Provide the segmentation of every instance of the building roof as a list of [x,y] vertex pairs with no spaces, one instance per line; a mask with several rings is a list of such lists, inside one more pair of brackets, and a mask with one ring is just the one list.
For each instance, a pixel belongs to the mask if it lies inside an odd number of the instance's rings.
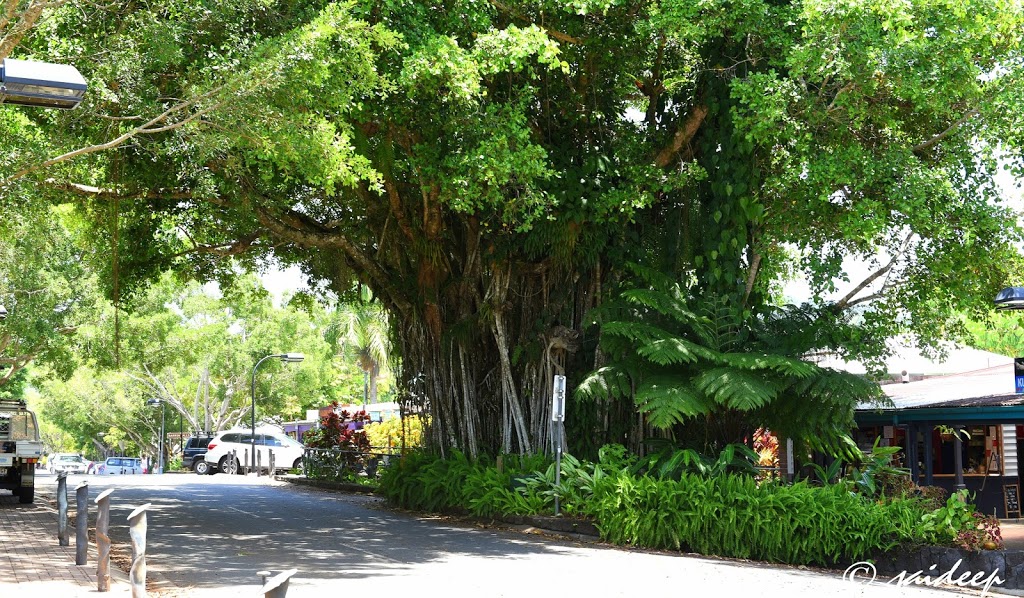
[[907,383],[883,385],[882,389],[892,402],[892,408],[875,404],[862,404],[857,406],[857,420],[863,423],[908,423],[914,421],[955,422],[999,420],[1024,423],[1024,395],[1015,393],[1014,364],[1009,364],[956,374],[934,377]]
[[[1014,374],[1012,359],[1010,363],[978,370],[928,378],[918,381],[883,385],[882,389],[893,402],[897,409],[915,408],[973,401],[988,404],[1009,398],[1021,398],[1015,393]],[[874,408],[876,406],[859,406],[858,408]]]

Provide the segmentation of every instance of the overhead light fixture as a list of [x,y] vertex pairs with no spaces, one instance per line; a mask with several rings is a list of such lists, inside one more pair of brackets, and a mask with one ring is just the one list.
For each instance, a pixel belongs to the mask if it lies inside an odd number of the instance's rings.
[[293,363],[302,362],[304,359],[304,353],[286,353],[279,356],[282,362],[289,363]]
[[12,59],[8,58],[0,62],[0,103],[39,107],[69,109],[77,107],[84,97],[87,86],[86,81],[75,67],[68,65]]
[[997,310],[1020,310],[1024,309],[1024,287],[1007,287],[998,292],[994,300],[995,305]]

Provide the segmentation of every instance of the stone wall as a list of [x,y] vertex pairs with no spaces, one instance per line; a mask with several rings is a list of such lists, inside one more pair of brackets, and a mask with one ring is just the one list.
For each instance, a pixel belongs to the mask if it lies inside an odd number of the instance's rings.
[[994,572],[1004,581],[991,587],[1006,589],[1024,589],[1024,550],[985,550],[977,552],[954,548],[932,546],[913,549],[904,549],[893,551],[874,559],[878,576],[895,577],[906,571],[905,579],[921,571],[920,577],[927,576],[933,579],[948,574],[947,580],[961,580],[960,586],[980,588],[980,584],[970,585],[966,583],[973,579],[985,580]]

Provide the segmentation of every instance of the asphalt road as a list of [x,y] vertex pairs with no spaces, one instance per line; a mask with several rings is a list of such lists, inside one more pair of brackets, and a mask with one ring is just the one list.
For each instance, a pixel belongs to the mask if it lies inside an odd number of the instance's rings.
[[[115,488],[111,502],[111,535],[115,542],[128,543],[126,518],[137,506],[150,502],[147,564],[160,589],[156,594],[170,596],[262,596],[257,571],[298,569],[288,590],[288,597],[316,597],[356,592],[379,596],[430,596],[461,597],[582,595],[591,598],[646,595],[668,596],[685,595],[831,596],[941,596],[933,589],[853,582],[834,574],[736,561],[618,549],[595,544],[569,542],[511,531],[489,529],[439,518],[421,517],[390,511],[373,497],[331,493],[243,476],[170,474],[159,476],[69,476],[68,488],[73,500],[74,487],[85,478],[90,482],[90,503],[105,488]],[[40,491],[44,496],[55,491],[55,477],[39,476]]]

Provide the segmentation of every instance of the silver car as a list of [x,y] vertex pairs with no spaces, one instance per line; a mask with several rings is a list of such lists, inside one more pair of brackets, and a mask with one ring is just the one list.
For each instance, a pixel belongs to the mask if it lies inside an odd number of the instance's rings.
[[63,472],[79,474],[83,474],[87,472],[89,462],[78,454],[54,454],[48,461],[47,469],[52,473],[58,473]]

